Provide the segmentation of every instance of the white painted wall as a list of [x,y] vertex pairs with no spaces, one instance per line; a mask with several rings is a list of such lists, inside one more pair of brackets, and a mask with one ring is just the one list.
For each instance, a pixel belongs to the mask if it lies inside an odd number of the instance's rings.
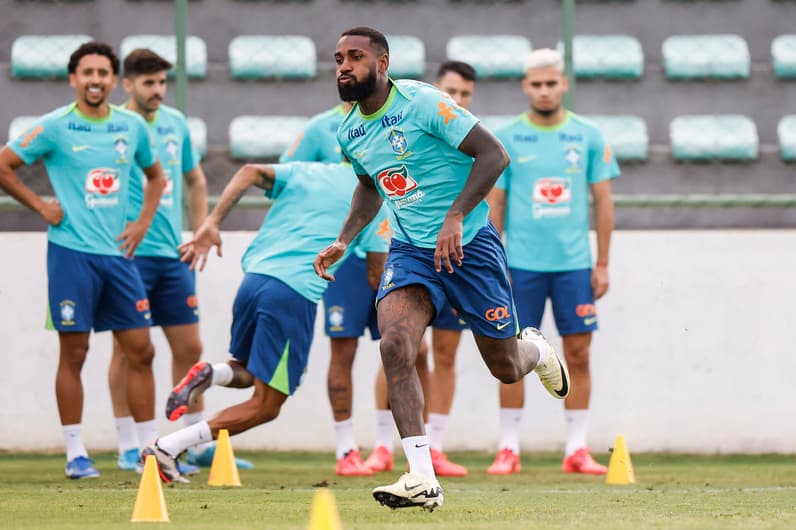
[[[793,420],[796,353],[787,330],[796,317],[792,301],[796,296],[796,231],[646,231],[615,233],[611,262],[612,286],[606,298],[598,304],[602,330],[596,333],[592,352],[593,386],[590,445],[601,452],[612,445],[616,434],[623,433],[632,451],[745,452],[796,452],[796,424]],[[54,375],[58,358],[57,335],[43,330],[46,299],[45,236],[41,234],[0,234],[0,328],[2,335],[0,382],[0,449],[62,450],[62,438],[54,395]],[[335,443],[325,385],[328,347],[319,317],[308,371],[298,393],[287,402],[279,419],[235,438],[232,443],[239,448],[332,450]],[[469,335],[465,335],[458,357],[458,386],[447,437],[447,449],[494,450],[498,431],[496,383],[487,372]],[[219,361],[226,357],[232,301],[241,276],[238,260],[252,233],[225,233],[224,259],[213,258],[198,279],[206,360]],[[110,333],[92,336],[90,355],[83,372],[85,395],[84,427],[87,446],[94,449],[115,448],[115,434],[105,375],[109,355]],[[521,436],[524,450],[555,450],[563,448],[563,406],[543,392],[534,374],[526,382],[528,390]],[[377,345],[364,338],[355,367],[355,432],[362,447],[369,448],[373,441],[373,377],[379,363]],[[169,354],[161,331],[155,330],[158,421],[162,433],[174,430],[162,413],[169,388]],[[249,391],[215,388],[206,393],[207,409],[211,412],[247,397]],[[548,318],[543,330],[558,343],[554,326]]]

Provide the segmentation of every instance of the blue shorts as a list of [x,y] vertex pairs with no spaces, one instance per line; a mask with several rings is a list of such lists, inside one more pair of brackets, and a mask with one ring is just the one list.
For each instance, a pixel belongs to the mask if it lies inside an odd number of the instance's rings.
[[151,326],[151,318],[148,298],[138,271],[132,260],[119,256],[93,254],[77,251],[48,242],[47,264],[48,270],[48,289],[49,309],[53,326],[56,330],[64,332],[81,332],[134,329]]
[[438,273],[434,268],[434,249],[424,249],[393,239],[378,294],[379,301],[393,290],[412,285],[423,285],[428,291],[438,316],[442,313],[447,301],[470,326],[474,334],[500,339],[515,337],[519,332],[518,323],[507,272],[507,264],[503,245],[494,227],[490,223],[479,231],[473,240],[463,247],[464,258],[462,267],[454,266],[454,273],[450,274],[444,269]]
[[431,324],[431,328],[455,331],[463,331],[469,327],[465,320],[464,321],[450,303],[446,300],[444,307],[438,312]]
[[152,325],[159,326],[169,326],[198,323],[199,318],[198,300],[196,296],[194,273],[188,269],[188,265],[175,258],[149,257],[135,257],[133,262],[138,269],[150,303]]
[[363,336],[365,328],[370,330],[371,337],[375,340],[381,339],[378,328],[375,300],[377,292],[368,284],[366,260],[351,254],[335,272],[335,281],[329,283],[328,287],[323,296],[325,311],[325,332],[331,338],[350,338]]
[[309,300],[276,278],[262,274],[246,273],[234,299],[230,351],[234,358],[246,366],[249,372],[269,386],[287,395],[292,395],[299,385],[306,368],[313,335],[317,304]]
[[594,331],[598,329],[598,322],[591,281],[591,269],[555,272],[535,272],[511,268],[510,271],[521,327],[540,327],[547,297],[551,299],[554,316],[558,331],[561,336]]

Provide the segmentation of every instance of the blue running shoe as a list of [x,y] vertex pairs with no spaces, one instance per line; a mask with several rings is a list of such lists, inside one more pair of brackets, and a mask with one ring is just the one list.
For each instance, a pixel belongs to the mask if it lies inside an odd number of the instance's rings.
[[117,461],[117,466],[120,470],[129,471],[137,471],[137,467],[140,463],[140,451],[136,448],[127,450],[123,453],[119,454]]
[[99,477],[100,473],[94,466],[94,461],[86,456],[78,456],[66,464],[65,469],[66,477],[72,479],[79,479]]
[[177,460],[177,467],[179,471],[182,475],[194,475],[199,473],[200,469],[198,466],[183,462]]
[[[200,453],[188,449],[186,459],[187,463],[201,467],[211,467],[216,447],[214,444]],[[252,462],[242,459],[236,457],[235,460],[238,469],[253,469],[254,465]]]

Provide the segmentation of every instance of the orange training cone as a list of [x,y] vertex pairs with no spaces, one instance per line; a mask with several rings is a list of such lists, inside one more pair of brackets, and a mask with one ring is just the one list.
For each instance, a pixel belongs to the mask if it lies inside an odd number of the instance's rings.
[[147,455],[132,515],[131,522],[170,522],[157,465],[156,457],[153,455]]
[[610,458],[609,467],[606,477],[606,484],[632,484],[636,482],[635,474],[630,456],[625,443],[624,437],[621,434],[617,436],[612,453]]
[[308,530],[341,530],[341,525],[333,494],[328,488],[319,488],[314,495],[311,506]]
[[229,434],[227,429],[220,429],[217,443],[208,479],[208,485],[215,486],[241,486],[239,474],[231,444]]

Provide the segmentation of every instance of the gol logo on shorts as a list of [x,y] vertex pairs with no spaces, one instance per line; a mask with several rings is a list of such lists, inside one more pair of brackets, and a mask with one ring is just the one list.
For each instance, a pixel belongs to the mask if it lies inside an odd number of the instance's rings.
[[189,308],[194,308],[198,307],[198,299],[196,295],[192,295],[187,297],[186,302]]
[[575,309],[576,315],[579,317],[584,317],[593,316],[597,314],[596,308],[594,304],[578,304]]
[[506,305],[501,307],[491,308],[486,311],[484,315],[487,320],[491,322],[493,321],[500,320],[511,317],[511,315]]
[[143,299],[141,300],[137,300],[136,303],[136,310],[139,312],[144,312],[150,309],[149,299]]

